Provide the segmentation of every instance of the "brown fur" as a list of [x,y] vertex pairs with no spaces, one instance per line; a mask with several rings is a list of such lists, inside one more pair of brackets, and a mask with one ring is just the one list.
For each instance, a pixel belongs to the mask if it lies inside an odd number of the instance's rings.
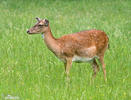
[[44,39],[45,43],[50,50],[59,58],[64,62],[65,66],[66,74],[69,75],[69,71],[72,64],[72,60],[75,55],[76,55],[83,58],[93,58],[92,60],[92,64],[94,73],[93,76],[96,76],[96,73],[99,69],[99,67],[96,61],[96,57],[97,57],[102,65],[103,70],[104,74],[104,78],[106,81],[106,73],[104,61],[104,54],[106,50],[108,47],[108,43],[109,41],[107,36],[104,31],[98,30],[88,30],[79,32],[72,34],[65,35],[57,39],[54,37],[53,36],[49,25],[49,21],[47,20],[41,20],[37,18],[38,22],[37,24],[30,29],[29,29],[27,33],[32,34],[36,33],[40,33],[44,34]]

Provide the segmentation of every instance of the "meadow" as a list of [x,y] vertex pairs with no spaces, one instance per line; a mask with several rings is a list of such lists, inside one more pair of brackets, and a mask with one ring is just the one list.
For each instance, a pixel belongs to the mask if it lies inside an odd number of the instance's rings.
[[[65,100],[131,100],[131,16],[131,0],[0,0],[0,100]],[[34,35],[29,35],[25,32],[36,23],[35,17],[45,18],[49,20],[53,35],[57,38],[63,35],[80,31],[82,30],[97,29],[105,31],[109,37],[110,47],[106,52],[104,60],[106,64],[107,76],[107,82],[104,82],[104,78],[103,73],[101,68],[100,71],[93,82],[91,81],[92,73],[93,73],[92,68],[89,63],[73,63],[70,73],[70,82],[67,82],[64,71],[64,65],[53,53],[49,51],[44,42],[40,34]],[[9,95],[13,98],[5,98],[9,96]]]

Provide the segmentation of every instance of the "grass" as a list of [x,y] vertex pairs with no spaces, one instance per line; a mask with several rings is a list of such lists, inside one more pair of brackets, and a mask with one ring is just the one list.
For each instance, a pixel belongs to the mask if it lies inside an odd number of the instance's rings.
[[[82,1],[76,0],[0,0],[0,65],[0,100],[5,100],[8,94],[14,97],[19,97],[19,100],[130,100],[131,98],[131,33],[131,16],[130,18],[131,10],[131,0],[80,0]],[[26,30],[32,26],[36,23],[35,17],[46,18],[50,21],[50,25],[54,36],[59,37],[65,34],[81,31],[81,30],[96,29],[104,30],[108,34],[110,41],[110,49],[106,51],[105,60],[107,72],[107,83],[104,82],[102,70],[98,73],[96,78],[93,83],[91,83],[92,69],[89,63],[84,63],[78,64],[74,63],[70,72],[71,79],[69,83],[66,82],[63,63],[59,60],[48,50],[43,41],[40,35],[32,35],[30,36],[26,34]]]

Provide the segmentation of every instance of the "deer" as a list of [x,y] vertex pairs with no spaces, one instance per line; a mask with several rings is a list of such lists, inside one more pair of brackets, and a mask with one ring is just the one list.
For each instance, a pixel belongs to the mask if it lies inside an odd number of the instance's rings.
[[64,64],[66,76],[67,76],[68,78],[69,74],[72,64],[72,62],[80,63],[83,62],[90,62],[92,66],[93,70],[93,74],[92,77],[96,77],[97,72],[99,72],[99,66],[96,60],[97,58],[100,63],[101,64],[104,76],[104,80],[106,80],[106,67],[104,61],[104,55],[106,50],[107,50],[109,43],[109,39],[105,32],[101,30],[91,29],[93,30],[86,30],[78,32],[65,35],[64,35],[59,38],[55,38],[52,33],[51,30],[49,22],[49,20],[45,19],[41,19],[37,17],[37,19],[36,17],[37,23],[26,32],[29,34],[42,34],[43,36],[44,41],[48,49],[55,54],[55,56],[59,58]]

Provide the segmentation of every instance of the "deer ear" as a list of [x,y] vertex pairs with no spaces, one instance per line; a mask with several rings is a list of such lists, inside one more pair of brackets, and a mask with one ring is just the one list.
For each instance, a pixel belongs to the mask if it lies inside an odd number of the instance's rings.
[[44,22],[45,26],[47,26],[49,25],[49,22],[46,18],[45,20],[45,24]]
[[36,16],[36,20],[39,22],[41,19],[37,17]]

